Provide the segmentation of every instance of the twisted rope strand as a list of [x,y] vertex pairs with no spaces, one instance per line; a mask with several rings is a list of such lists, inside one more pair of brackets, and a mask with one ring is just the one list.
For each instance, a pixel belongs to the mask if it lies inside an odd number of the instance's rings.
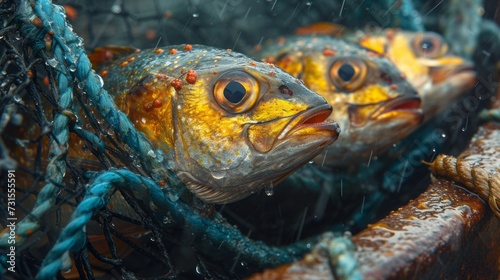
[[453,180],[457,183],[462,184],[470,190],[476,192],[482,199],[487,200],[491,209],[496,217],[500,219],[500,172],[489,172],[480,166],[474,166],[465,160],[456,158],[452,156],[442,155],[438,155],[434,161],[430,165],[429,169],[433,174]]

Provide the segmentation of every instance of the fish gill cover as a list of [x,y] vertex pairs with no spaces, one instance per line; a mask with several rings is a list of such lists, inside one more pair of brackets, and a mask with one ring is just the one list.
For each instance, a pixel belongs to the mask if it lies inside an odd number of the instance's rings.
[[[403,204],[423,190],[429,180],[421,160],[431,161],[440,152],[456,154],[464,147],[477,126],[476,113],[491,101],[495,90],[494,64],[500,59],[498,44],[498,3],[494,1],[292,1],[265,0],[163,1],[53,1],[28,1],[0,1],[1,26],[0,33],[0,130],[0,159],[2,192],[0,255],[2,277],[14,279],[91,278],[123,277],[127,279],[157,277],[172,279],[239,279],[263,269],[294,261],[311,250],[318,243],[345,250],[335,253],[330,249],[332,274],[353,279],[361,277],[351,256],[353,249],[343,231],[356,232]],[[430,30],[442,34],[454,53],[474,60],[477,66],[478,84],[461,102],[446,105],[449,109],[400,142],[382,156],[367,156],[363,164],[324,169],[320,154],[318,164],[307,164],[278,185],[267,184],[262,191],[236,203],[215,206],[196,199],[172,170],[176,162],[144,136],[127,116],[117,109],[111,95],[102,87],[104,80],[93,71],[85,53],[105,45],[126,46],[176,53],[189,52],[189,46],[200,44],[249,54],[269,39],[277,40],[290,35],[297,29],[319,22],[330,22],[369,34],[389,27],[412,31]],[[185,65],[184,84],[202,80]],[[161,107],[162,102],[154,100],[140,107],[145,110]],[[288,85],[277,90],[284,98],[295,93]],[[138,94],[148,90],[148,80],[140,80]],[[267,73],[272,79],[279,70],[269,64]],[[100,76],[110,75],[109,70],[98,69]],[[132,59],[120,62],[124,66],[134,63]],[[344,256],[348,263],[341,263],[336,256]],[[214,56],[214,73],[220,59]],[[71,154],[71,147],[78,147],[78,154]],[[167,48],[179,44],[184,47]],[[178,81],[170,85],[176,89]]]

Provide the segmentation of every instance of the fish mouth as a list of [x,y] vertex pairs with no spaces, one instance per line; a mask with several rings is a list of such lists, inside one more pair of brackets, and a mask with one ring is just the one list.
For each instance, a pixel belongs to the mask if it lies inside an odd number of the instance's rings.
[[405,115],[411,119],[415,119],[419,122],[423,117],[421,106],[421,100],[419,96],[413,95],[408,95],[404,96],[399,96],[382,102],[358,105],[360,104],[350,104],[348,110],[349,117],[352,127],[363,127],[370,121],[384,121]]
[[340,128],[338,124],[334,121],[327,121],[328,117],[331,115],[332,109],[331,105],[327,104],[316,106],[317,107],[310,108],[294,116],[281,132],[277,139],[280,140],[292,135],[304,134],[308,134],[307,130],[313,129],[313,130],[318,132],[323,131],[331,135],[332,139],[331,142],[337,139],[340,132]]
[[396,113],[422,114],[421,107],[421,101],[420,97],[416,96],[400,96],[402,97],[397,97],[386,101],[376,110],[371,114],[370,119],[381,119],[393,114]]
[[[254,124],[249,125],[247,132],[248,140],[255,150],[261,153],[266,153],[270,151],[278,145],[291,141],[298,141],[302,143],[317,142],[316,140],[324,140],[319,146],[320,148],[327,145],[336,140],[340,132],[340,128],[336,122],[327,120],[332,111],[332,107],[327,103],[304,110],[297,114],[288,117],[277,119],[273,121]],[[314,141],[307,141],[315,137]]]
[[475,77],[476,73],[474,68],[472,64],[466,64],[460,66],[438,67],[434,67],[430,68],[430,75],[432,80],[434,84],[439,84],[437,83],[445,82],[455,77]]

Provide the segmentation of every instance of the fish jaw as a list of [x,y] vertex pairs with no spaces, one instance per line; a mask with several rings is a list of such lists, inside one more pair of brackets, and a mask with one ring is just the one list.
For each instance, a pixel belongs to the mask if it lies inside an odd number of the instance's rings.
[[346,110],[345,115],[350,116],[339,121],[343,131],[336,142],[327,149],[327,157],[320,156],[315,159],[315,163],[330,166],[343,166],[365,162],[368,162],[371,156],[375,156],[390,148],[392,144],[404,138],[421,124],[423,120],[423,115],[421,107],[421,99],[416,95],[403,95],[375,104],[345,106]]
[[429,75],[431,82],[431,86],[419,89],[422,99],[422,106],[426,120],[430,119],[442,111],[469,91],[477,81],[476,76],[472,62],[466,59],[452,55],[445,55],[439,58],[431,59],[420,58],[419,63],[429,68]]

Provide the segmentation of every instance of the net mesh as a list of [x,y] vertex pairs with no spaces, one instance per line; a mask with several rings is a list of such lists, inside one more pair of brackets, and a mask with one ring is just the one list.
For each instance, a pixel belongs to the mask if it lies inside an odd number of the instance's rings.
[[[16,273],[5,272],[4,276],[14,279],[32,279],[37,274],[48,251],[52,248],[74,209],[80,204],[94,178],[92,171],[125,168],[140,176],[155,176],[142,163],[134,149],[117,136],[111,124],[97,114],[96,106],[85,90],[81,80],[71,78],[68,82],[74,97],[68,104],[63,105],[65,93],[61,91],[61,64],[51,52],[55,43],[51,33],[30,31],[41,39],[37,41],[23,36],[16,18],[23,9],[24,1],[0,1],[1,26],[0,33],[0,132],[0,162],[2,181],[1,205],[9,205],[8,177],[12,169],[16,172],[15,216],[20,219],[29,215],[43,186],[51,184],[56,187],[54,203],[40,219],[40,229],[29,233],[29,238],[16,248]],[[197,43],[246,52],[267,39],[291,34],[295,28],[321,21],[334,21],[350,27],[377,28],[392,26],[415,30],[424,28],[445,31],[430,12],[445,13],[450,4],[434,5],[435,1],[415,1],[416,10],[406,4],[395,9],[391,1],[254,1],[232,0],[198,1],[163,1],[91,0],[84,3],[76,1],[53,1],[63,6],[75,32],[83,38],[87,51],[102,45],[130,45],[141,48],[183,43]],[[59,274],[57,278],[136,278],[159,277],[170,279],[236,279],[249,274],[253,269],[246,260],[247,251],[220,260],[206,253],[219,251],[221,244],[212,244],[206,239],[208,249],[194,241],[196,232],[172,227],[167,229],[148,210],[147,200],[137,200],[138,194],[122,189],[115,195],[124,199],[113,200],[104,208],[93,215],[87,229],[85,248],[71,254],[69,269]],[[269,221],[260,230],[229,210],[224,218],[213,213],[220,210],[210,206],[191,204],[199,215],[210,217],[222,227],[227,226],[226,218],[242,231],[242,236],[264,239],[277,229]],[[289,225],[282,225],[278,231],[291,230],[292,234],[267,239],[275,245],[289,244],[311,236],[326,228],[332,228],[331,224],[303,230],[309,218],[306,207],[302,215],[292,223],[288,219],[278,220]],[[9,208],[0,207],[0,223],[8,230]],[[68,152],[68,146],[78,145],[85,155],[80,158],[72,157]],[[67,132],[56,127],[59,116],[67,118]],[[494,19],[497,14],[488,9],[485,16]],[[30,18],[33,26],[43,25],[35,18]],[[485,1],[485,7],[492,7],[495,1]],[[425,15],[422,22],[418,21],[420,14]],[[76,71],[69,66],[67,74]],[[227,242],[238,242],[228,236]],[[132,207],[125,207],[119,203],[126,203]],[[47,174],[51,167],[54,175]]]

